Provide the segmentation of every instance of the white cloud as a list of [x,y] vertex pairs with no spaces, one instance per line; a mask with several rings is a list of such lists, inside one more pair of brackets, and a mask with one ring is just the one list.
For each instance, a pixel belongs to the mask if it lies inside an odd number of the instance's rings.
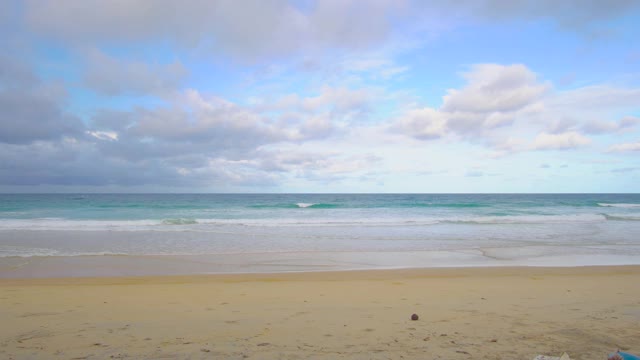
[[435,139],[445,136],[447,129],[447,121],[443,113],[437,110],[430,108],[423,108],[411,110],[398,119],[396,121],[393,127],[406,135],[423,140]]
[[464,74],[467,84],[463,89],[451,89],[443,99],[443,110],[449,112],[469,112],[476,113],[513,112],[530,105],[538,99],[548,89],[547,85],[539,83],[535,74],[525,66],[521,64],[510,65],[488,64],[481,64],[472,66],[472,70]]
[[406,65],[399,65],[395,63],[389,55],[379,52],[371,54],[364,54],[358,53],[354,54],[350,54],[341,61],[335,71],[337,76],[343,76],[346,74],[354,74],[360,76],[367,76],[371,81],[381,80],[388,80],[409,71],[410,67]]
[[[408,110],[395,120],[391,128],[404,134],[422,140],[436,139],[446,137],[453,140],[457,134],[467,141],[483,143],[494,150],[486,156],[496,159],[514,153],[539,150],[570,150],[590,145],[593,141],[584,134],[622,133],[634,131],[640,120],[633,116],[626,116],[617,121],[603,121],[599,119],[608,114],[630,111],[640,103],[640,89],[615,87],[610,85],[593,86],[560,92],[553,92],[551,84],[539,81],[534,73],[523,65],[509,65],[484,64],[472,66],[470,72],[466,74],[467,84],[458,89],[451,89],[443,98],[443,105],[438,109],[428,107]],[[613,146],[611,151],[629,151],[633,145]],[[532,132],[538,134],[533,141],[527,140]]]
[[627,116],[617,122],[609,121],[600,121],[596,120],[585,123],[582,128],[584,132],[592,134],[596,134],[611,133],[627,131],[631,130],[640,123],[640,118]]
[[449,127],[458,133],[476,132],[495,128],[512,124],[523,113],[539,110],[539,102],[541,98],[549,88],[548,84],[538,82],[536,75],[524,65],[518,64],[513,65],[481,64],[472,66],[471,71],[463,75],[467,81],[467,85],[461,89],[451,89],[443,99],[442,111],[447,113]]
[[335,126],[331,120],[328,115],[319,115],[315,116],[312,116],[302,123],[299,130],[299,137],[301,140],[320,139],[328,137],[335,129]]
[[117,132],[111,131],[87,131],[86,133],[91,136],[95,138],[100,140],[117,141],[119,136]]
[[300,151],[288,151],[284,148],[279,150],[259,151],[256,153],[253,161],[259,169],[266,171],[288,174],[314,181],[326,181],[337,180],[349,177],[356,177],[369,172],[379,165],[382,159],[372,154],[355,154],[347,155],[337,151],[312,152]]
[[640,88],[618,87],[610,85],[593,85],[566,91],[559,93],[552,99],[549,102],[550,107],[560,110],[579,110],[583,112],[588,112],[597,111],[604,108],[609,109],[634,109],[640,101]]
[[279,127],[269,118],[221,98],[213,96],[205,96],[193,89],[188,89],[182,97],[181,107],[165,108],[159,108],[151,110],[138,110],[136,118],[136,122],[128,128],[127,133],[141,138],[148,137],[160,140],[191,143],[209,143],[210,149],[241,148],[253,148],[264,144],[287,140],[289,136],[289,129]]
[[485,175],[483,171],[477,170],[470,170],[465,173],[466,178],[467,177],[481,177]]
[[369,111],[372,106],[382,95],[378,88],[368,87],[352,88],[341,86],[332,86],[324,85],[318,90],[317,94],[302,96],[296,93],[276,96],[270,96],[262,98],[254,97],[250,99],[251,106],[255,111],[266,112],[272,111],[291,114],[295,113],[308,115],[313,114],[329,114],[335,119],[345,120],[356,115],[361,115]]
[[319,95],[314,97],[303,98],[301,104],[302,109],[309,111],[316,111],[323,108],[327,108],[340,113],[346,113],[354,111],[364,111],[371,102],[374,96],[371,91],[364,89],[353,90],[343,87],[334,87],[324,86],[321,90]]
[[567,132],[558,134],[540,133],[535,139],[532,146],[532,149],[537,150],[564,150],[576,148],[591,144],[591,140],[588,138],[576,132]]
[[609,150],[611,152],[625,152],[640,151],[640,141],[633,143],[627,143],[617,144],[610,147]]
[[549,88],[548,84],[538,82],[536,74],[521,64],[512,65],[482,64],[473,66],[470,72],[463,74],[468,83],[461,89],[450,89],[443,99],[443,104],[440,109],[424,108],[417,110],[410,110],[396,121],[396,127],[403,130],[407,135],[422,139],[429,139],[441,137],[448,133],[455,133],[472,137],[476,137],[497,128],[511,125],[518,118],[540,110],[542,97]]

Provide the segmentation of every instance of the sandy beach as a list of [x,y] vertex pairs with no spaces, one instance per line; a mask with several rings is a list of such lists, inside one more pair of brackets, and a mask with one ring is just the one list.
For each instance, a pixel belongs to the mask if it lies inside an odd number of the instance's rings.
[[[212,359],[303,359],[326,358],[368,359],[530,359],[537,354],[559,355],[566,350],[573,359],[605,359],[607,353],[618,348],[638,353],[640,344],[640,266],[617,267],[428,269],[303,273],[153,277],[0,279],[0,357],[4,359]],[[413,313],[420,315],[418,321],[410,320]]]

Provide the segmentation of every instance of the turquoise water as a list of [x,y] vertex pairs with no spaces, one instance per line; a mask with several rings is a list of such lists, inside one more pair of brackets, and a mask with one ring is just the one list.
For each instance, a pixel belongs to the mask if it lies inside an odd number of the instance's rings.
[[636,194],[396,194],[29,194],[0,194],[0,257],[111,255],[177,255],[277,253],[346,253],[425,252],[437,255],[439,260],[424,265],[467,265],[483,259],[494,264],[568,264],[640,263],[640,195]]
[[100,220],[166,220],[170,222],[174,219],[276,219],[284,217],[323,218],[359,218],[364,214],[385,217],[397,215],[424,216],[430,217],[483,216],[568,215],[593,214],[630,215],[632,221],[634,215],[640,213],[640,194],[459,194],[453,195],[335,194],[84,194],[0,194],[0,220],[19,219]]

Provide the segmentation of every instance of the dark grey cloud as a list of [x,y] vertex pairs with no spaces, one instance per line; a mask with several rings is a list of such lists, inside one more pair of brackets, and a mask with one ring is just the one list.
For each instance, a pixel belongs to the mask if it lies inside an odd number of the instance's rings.
[[[326,111],[302,113],[295,121],[284,122],[277,116],[267,115],[216,97],[202,95],[193,89],[171,98],[166,105],[153,108],[135,108],[129,111],[105,109],[99,110],[88,120],[87,125],[77,121],[65,129],[60,123],[52,122],[52,127],[42,126],[36,128],[32,122],[19,129],[29,136],[21,136],[4,122],[2,129],[8,140],[0,144],[0,161],[4,165],[0,171],[0,184],[7,186],[27,185],[78,186],[118,186],[123,187],[152,185],[157,186],[209,188],[240,188],[248,186],[270,187],[279,183],[288,176],[306,173],[327,179],[363,169],[376,161],[366,157],[344,157],[334,154],[313,153],[299,157],[264,148],[277,145],[294,144],[311,139],[321,139],[333,134],[334,127]],[[13,113],[34,111],[33,103],[22,102],[16,105]],[[63,118],[64,113],[54,106],[60,112],[37,113],[48,119]],[[24,98],[33,101],[33,96]],[[37,131],[45,131],[44,136]]]
[[0,161],[3,165],[0,169],[0,185],[21,185],[106,186],[134,186],[145,185],[210,187],[221,186],[226,184],[241,185],[251,182],[254,178],[250,176],[265,175],[257,178],[266,179],[263,184],[267,184],[270,177],[244,165],[233,166],[220,161],[224,166],[210,166],[208,158],[196,159],[178,155],[164,158],[145,158],[138,161],[128,161],[104,154],[96,143],[88,142],[39,142],[28,145],[0,144]]
[[[87,186],[102,187],[106,186],[135,187],[150,185],[182,188],[189,187],[201,189],[238,189],[249,187],[265,189],[279,185],[290,176],[306,178],[311,181],[337,181],[362,172],[380,162],[379,158],[370,154],[345,156],[338,153],[301,153],[272,150],[248,150],[235,158],[222,154],[194,152],[198,147],[190,147],[177,151],[170,143],[159,142],[154,146],[149,146],[144,150],[157,153],[136,155],[140,145],[131,140],[86,140],[39,141],[28,144],[0,144],[0,186]],[[119,153],[112,151],[123,146],[125,151]],[[164,152],[160,150],[167,147],[171,150]]]
[[550,20],[561,28],[586,34],[591,37],[611,36],[610,29],[599,27],[600,22],[622,16],[640,6],[636,0],[576,0],[564,1],[542,0],[471,0],[453,1],[335,0],[320,0],[304,2],[280,0],[210,0],[188,0],[177,3],[172,0],[143,0],[121,1],[87,0],[28,0],[23,8],[27,27],[35,33],[69,44],[98,47],[128,44],[147,46],[154,44],[168,45],[207,54],[226,55],[249,62],[258,62],[266,57],[278,57],[301,53],[313,56],[328,49],[361,50],[379,46],[395,36],[391,24],[400,24],[401,28],[418,29],[413,35],[422,36],[426,32],[440,32],[444,23],[448,28],[474,21],[494,21]]
[[102,108],[104,109],[97,109],[91,119],[91,127],[96,130],[112,130],[120,132],[124,130],[135,123],[136,119],[136,113],[141,109],[135,109],[132,111],[124,111]]
[[378,165],[383,159],[373,154],[344,155],[338,152],[295,152],[273,151],[257,151],[254,156],[260,169],[271,172],[290,172],[302,173],[306,176],[310,174],[316,177],[330,178],[334,176],[342,176],[363,171],[368,171]]
[[457,18],[461,21],[471,19],[478,21],[513,21],[546,19],[556,24],[559,28],[580,33],[589,37],[596,37],[604,35],[614,35],[598,27],[601,23],[627,14],[631,11],[640,8],[640,2],[633,0],[611,0],[607,1],[595,0],[568,0],[564,1],[546,0],[479,0],[445,1],[440,0],[420,1],[415,0],[413,10],[419,14],[429,14],[433,17],[444,17]]
[[560,26],[575,29],[583,29],[590,26],[595,22],[611,19],[623,15],[629,10],[640,7],[640,3],[635,0],[610,0],[606,1],[596,0],[575,0],[565,1],[543,0],[488,0],[479,1],[475,8],[480,14],[492,19],[526,18],[524,19],[547,18],[555,20]]
[[384,0],[370,0],[365,2],[350,0],[323,0],[316,2],[310,17],[311,30],[314,38],[330,46],[335,45],[348,48],[359,48],[367,46],[386,37],[389,30],[388,26],[389,16],[397,7],[394,1]]
[[20,10],[21,4],[17,1],[0,1],[0,31],[7,30],[3,27],[7,26],[7,27],[15,25],[19,21],[20,17]]
[[344,48],[355,48],[366,47],[379,41],[388,34],[390,13],[397,7],[393,0],[374,0],[366,2],[367,16],[361,14],[363,2],[348,0],[341,1],[333,0],[313,2],[303,10],[297,3],[281,0],[248,0],[244,1],[222,0],[189,0],[178,3],[171,0],[145,0],[123,1],[81,0],[58,1],[50,0],[27,1],[26,8],[26,21],[31,29],[41,34],[64,41],[79,44],[150,43],[164,41],[183,48],[216,49],[240,58],[252,60],[264,56],[282,55],[317,46]]
[[162,95],[175,91],[180,88],[188,74],[188,70],[178,61],[168,64],[151,64],[143,62],[117,59],[97,50],[92,50],[87,57],[87,68],[84,75],[85,84],[91,89],[102,94],[111,95]]
[[149,108],[139,108],[128,111],[99,110],[91,120],[88,133],[97,141],[100,150],[106,155],[129,161],[141,161],[152,158],[167,158],[175,156],[201,156],[205,158],[221,158],[229,160],[251,159],[253,152],[262,147],[282,143],[297,143],[309,140],[323,139],[334,134],[336,129],[327,111],[313,112],[299,112],[294,115],[282,116],[272,108],[259,110],[249,107],[244,107],[217,97],[203,95],[194,90],[189,90],[172,100],[172,105]]
[[0,142],[11,143],[28,143],[36,140],[55,139],[67,135],[75,135],[82,134],[82,122],[75,117],[64,112],[56,101],[43,94],[24,92],[6,92],[0,92],[0,108],[2,112],[0,123]]
[[216,148],[247,148],[286,139],[286,134],[275,127],[269,126],[268,122],[257,115],[234,108],[217,109],[194,115],[184,111],[167,109],[143,111],[138,114],[139,118],[136,124],[129,128],[128,132],[138,137],[147,137],[167,141],[198,143],[205,142]]
[[6,56],[0,56],[0,89],[5,91],[15,89],[29,89],[38,85],[39,81],[38,79],[27,64],[11,57],[4,55]]
[[30,70],[27,66],[5,57],[0,57],[0,108],[2,112],[0,116],[0,142],[17,144],[33,142],[37,140],[58,139],[64,136],[75,136],[82,135],[84,126],[80,120],[64,110],[63,105],[65,98],[64,88],[59,84],[41,82]]
[[[357,166],[355,160],[320,154],[309,156],[314,161],[301,163],[261,149],[267,146],[284,143],[296,143],[310,139],[321,139],[331,135],[335,130],[330,115],[341,111],[350,112],[358,105],[344,99],[338,109],[326,108],[327,99],[319,101],[321,109],[300,110],[296,118],[285,121],[271,111],[264,113],[212,96],[205,96],[194,90],[167,93],[164,105],[151,108],[138,107],[127,111],[99,108],[85,123],[65,110],[66,92],[59,84],[41,81],[27,65],[2,57],[0,61],[0,106],[3,110],[0,122],[0,184],[4,186],[111,186],[130,187],[151,185],[172,187],[223,188],[254,186],[267,187],[274,186],[297,169],[304,169],[314,174],[339,172],[341,166]],[[280,173],[271,171],[275,166],[286,170]],[[135,88],[131,81],[125,86],[129,89]]]

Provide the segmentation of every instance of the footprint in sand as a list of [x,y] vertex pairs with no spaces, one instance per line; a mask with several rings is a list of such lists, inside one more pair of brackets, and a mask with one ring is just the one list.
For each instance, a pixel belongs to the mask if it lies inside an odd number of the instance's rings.
[[26,312],[28,313],[24,313],[18,317],[24,318],[29,317],[46,316],[57,315],[61,313],[55,312]]
[[23,333],[19,335],[14,338],[18,343],[21,343],[28,340],[35,339],[51,337],[53,336],[53,332],[46,330],[33,330],[35,331],[31,331]]

